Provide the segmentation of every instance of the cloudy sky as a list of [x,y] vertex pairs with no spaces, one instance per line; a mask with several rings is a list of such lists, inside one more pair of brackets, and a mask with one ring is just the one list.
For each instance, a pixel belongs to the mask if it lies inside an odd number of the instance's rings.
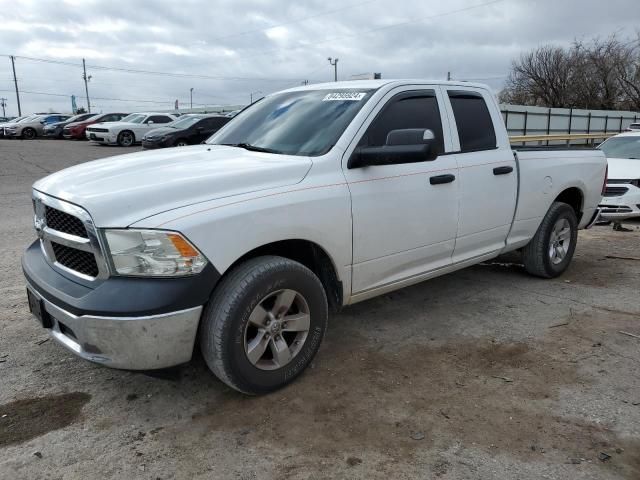
[[[188,106],[190,87],[193,91],[194,106],[248,103],[251,92],[269,93],[308,81],[312,83],[333,80],[333,70],[326,57],[337,57],[339,80],[361,73],[381,72],[384,78],[445,78],[448,70],[453,78],[485,81],[497,91],[506,77],[512,59],[524,51],[546,43],[569,45],[573,39],[617,34],[622,38],[633,38],[640,24],[640,0],[447,0],[298,0],[294,2],[270,0],[157,0],[153,2],[82,0],[34,1],[0,0],[0,56],[0,97],[7,97],[7,114],[18,114],[9,55],[15,56],[23,112],[71,110],[70,96],[76,94],[78,105],[86,105],[80,64],[85,57],[90,77],[89,91],[94,111],[128,111],[171,108],[176,98],[182,106]],[[163,74],[140,73],[130,70],[159,72]]]

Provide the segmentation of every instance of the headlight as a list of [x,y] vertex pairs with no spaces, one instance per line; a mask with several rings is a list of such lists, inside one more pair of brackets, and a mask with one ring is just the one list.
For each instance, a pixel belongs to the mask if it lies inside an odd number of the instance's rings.
[[176,232],[156,230],[144,230],[115,229],[111,230],[104,230],[112,265],[116,273],[121,275],[140,276],[159,276],[170,277],[196,274],[202,271],[207,263],[207,259],[187,240],[180,234]]

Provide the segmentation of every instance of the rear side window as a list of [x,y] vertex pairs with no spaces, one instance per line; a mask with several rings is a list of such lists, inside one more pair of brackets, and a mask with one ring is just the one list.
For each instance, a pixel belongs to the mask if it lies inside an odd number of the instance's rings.
[[166,116],[152,116],[148,118],[147,122],[152,121],[157,124],[168,123],[175,121],[171,118]]
[[204,124],[207,128],[216,129],[221,127],[229,121],[229,118],[221,117],[211,117],[206,119]]
[[441,119],[435,92],[429,90],[419,91],[404,92],[393,97],[377,116],[369,127],[359,143],[360,146],[382,146],[386,144],[387,136],[391,130],[417,128],[430,129],[435,133],[437,152],[442,154],[444,146]]
[[456,122],[460,143],[461,151],[466,152],[493,149],[497,147],[495,131],[492,120],[484,98],[479,94],[473,92],[461,91],[449,91],[448,93]]

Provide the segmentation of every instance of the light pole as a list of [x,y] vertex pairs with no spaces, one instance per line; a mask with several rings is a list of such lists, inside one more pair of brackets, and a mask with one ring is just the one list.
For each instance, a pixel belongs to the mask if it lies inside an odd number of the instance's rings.
[[334,81],[337,82],[337,70],[338,58],[332,59],[332,57],[328,57],[328,62],[329,60],[330,65],[334,66]]
[[190,89],[190,110],[194,109],[193,108],[193,92],[194,88],[192,86]]
[[250,94],[250,104],[253,104],[253,95],[256,94],[261,94],[264,92],[260,91],[256,91],[251,93]]

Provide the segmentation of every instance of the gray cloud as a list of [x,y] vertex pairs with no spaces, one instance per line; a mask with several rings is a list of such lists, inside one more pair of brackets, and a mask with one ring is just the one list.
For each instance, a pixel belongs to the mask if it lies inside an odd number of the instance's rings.
[[[0,0],[4,20],[0,24],[0,53],[52,59],[79,64],[84,56],[88,64],[157,71],[197,74],[234,79],[178,78],[89,69],[92,104],[102,110],[168,109],[177,97],[183,105],[188,102],[189,88],[194,87],[194,103],[211,105],[247,102],[252,91],[270,92],[298,84],[303,80],[315,82],[332,80],[333,72],[325,58],[339,57],[339,77],[346,78],[353,74],[378,71],[386,78],[400,77],[444,78],[448,70],[455,78],[484,79],[495,89],[500,88],[512,60],[523,51],[545,43],[569,44],[574,39],[617,33],[623,38],[633,37],[640,14],[640,3],[635,0],[611,0],[605,5],[595,0],[536,1],[504,0],[479,8],[470,8],[487,0],[418,1],[366,0],[301,0],[293,3],[262,0],[223,0],[214,3],[194,0],[143,2],[83,0],[60,0],[56,2],[21,2],[19,9],[12,1]],[[80,96],[85,95],[79,67],[34,62],[19,58],[16,63],[21,90]],[[25,93],[21,96],[23,111],[70,110],[69,98]],[[9,59],[0,56],[0,96],[8,98],[9,113],[17,113]],[[126,99],[131,101],[98,100],[97,97]],[[166,103],[146,103],[139,100],[150,100]]]

